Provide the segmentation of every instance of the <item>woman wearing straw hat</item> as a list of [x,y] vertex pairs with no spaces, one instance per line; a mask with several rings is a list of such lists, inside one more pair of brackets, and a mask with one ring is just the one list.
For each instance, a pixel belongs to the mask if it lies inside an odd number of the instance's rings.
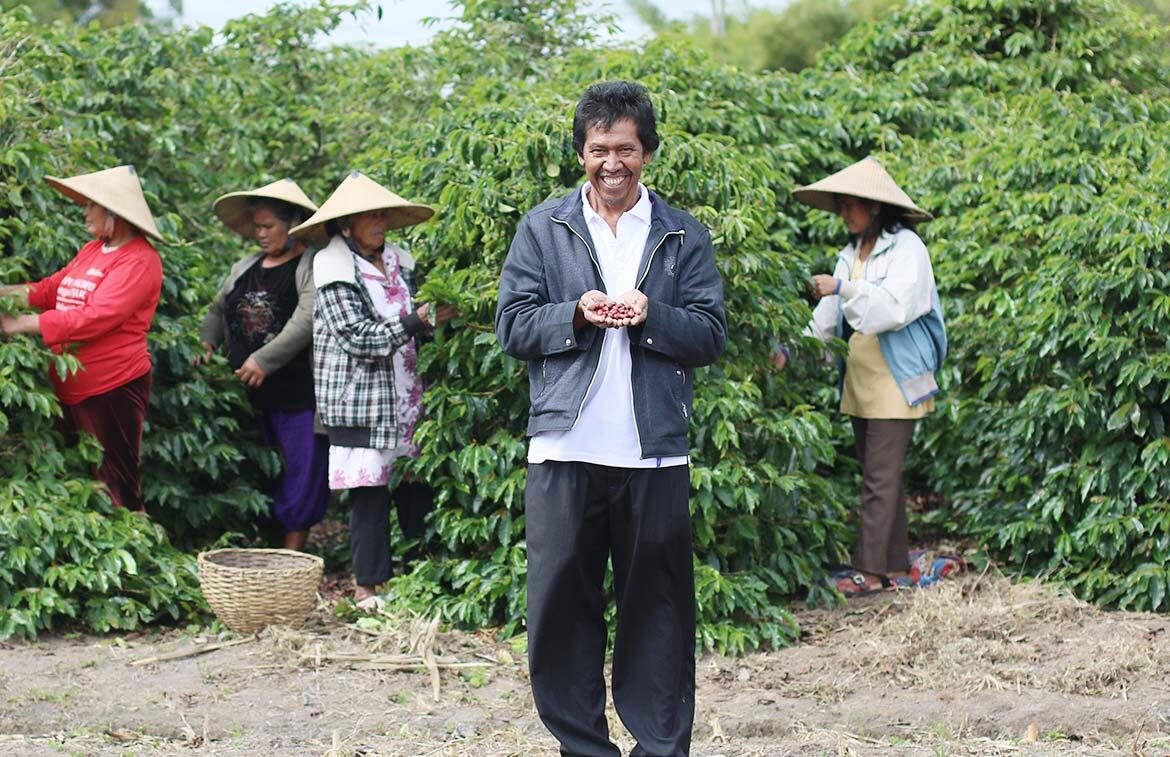
[[225,346],[230,367],[247,386],[266,441],[280,450],[285,466],[272,487],[273,515],[284,531],[284,548],[302,550],[311,527],[322,520],[329,502],[327,483],[327,440],[314,432],[315,401],[311,363],[312,317],[315,294],[312,277],[313,247],[305,240],[292,237],[289,231],[318,209],[293,180],[285,178],[258,189],[227,194],[217,199],[212,207],[223,222],[246,239],[256,239],[262,250],[245,256],[229,271],[204,319],[201,330],[204,352],[196,362],[207,362],[214,350]]
[[85,225],[95,240],[86,243],[64,268],[39,282],[4,288],[2,294],[19,297],[41,313],[0,318],[0,328],[7,334],[37,334],[58,354],[69,344],[83,369],[67,377],[52,373],[55,390],[62,403],[67,437],[84,430],[97,438],[105,451],[95,476],[108,486],[114,503],[132,510],[144,510],[140,484],[140,449],[151,384],[152,365],[146,338],[160,298],[162,279],[161,258],[146,236],[162,242],[133,166],[127,165],[69,178],[45,177],[50,185],[84,207]]
[[851,417],[863,480],[859,506],[859,536],[852,560],[853,572],[837,585],[849,594],[877,590],[904,576],[909,568],[907,522],[902,467],[916,421],[933,410],[938,387],[935,376],[946,353],[947,342],[935,280],[926,247],[914,230],[914,223],[932,220],[930,214],[915,205],[874,158],[867,158],[816,183],[794,191],[797,201],[841,216],[851,238],[838,257],[833,275],[817,275],[810,284],[818,301],[813,313],[812,332],[823,341],[834,335],[848,341],[849,351],[845,363],[840,411]]
[[[434,214],[431,208],[406,201],[357,171],[350,174],[313,216],[292,232],[300,236],[325,228],[331,239],[314,260],[316,307],[314,314],[314,371],[319,411],[329,437],[329,488],[350,491],[350,529],[357,602],[364,610],[379,607],[378,588],[391,576],[389,522],[391,472],[396,459],[417,455],[412,436],[421,412],[422,385],[417,373],[417,339],[454,314],[448,306],[415,305],[412,298],[416,290],[413,257],[393,243],[386,243],[386,231],[424,222]],[[401,527],[407,537],[421,537],[429,489],[420,483],[403,483],[394,493]]]

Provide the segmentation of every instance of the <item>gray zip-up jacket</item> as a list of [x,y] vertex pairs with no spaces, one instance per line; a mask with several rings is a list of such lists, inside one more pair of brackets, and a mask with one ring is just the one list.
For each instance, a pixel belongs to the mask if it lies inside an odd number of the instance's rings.
[[[530,211],[521,221],[502,270],[496,319],[496,335],[505,353],[528,362],[531,406],[527,434],[568,430],[575,424],[600,360],[603,340],[601,330],[591,324],[575,330],[573,322],[578,300],[587,290],[604,290],[600,268],[585,221],[579,189],[564,198],[551,200]],[[720,275],[717,270],[709,231],[689,214],[672,208],[651,191],[651,225],[635,285],[650,299],[645,323],[630,328],[633,404],[643,457],[689,455],[688,433],[693,401],[692,368],[712,364],[724,350],[727,334]]]
[[[295,271],[298,294],[298,303],[292,315],[278,335],[251,355],[267,374],[271,374],[284,366],[306,348],[311,346],[313,309],[315,292],[312,273],[315,250],[309,246],[302,254]],[[263,257],[264,253],[259,252],[247,255],[235,264],[223,282],[203,320],[200,331],[202,340],[217,349],[225,346],[228,332],[226,314],[224,310],[226,299],[242,276],[258,261]]]

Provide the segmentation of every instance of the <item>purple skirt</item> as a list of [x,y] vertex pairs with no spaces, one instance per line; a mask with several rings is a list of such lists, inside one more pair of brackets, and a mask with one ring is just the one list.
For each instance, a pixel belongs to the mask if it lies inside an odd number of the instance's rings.
[[314,433],[314,410],[285,411],[277,410],[263,410],[260,415],[262,430],[266,443],[277,448],[282,454],[284,466],[282,474],[272,482],[269,492],[273,499],[273,515],[285,531],[305,531],[322,520],[329,504],[328,476],[328,438]]

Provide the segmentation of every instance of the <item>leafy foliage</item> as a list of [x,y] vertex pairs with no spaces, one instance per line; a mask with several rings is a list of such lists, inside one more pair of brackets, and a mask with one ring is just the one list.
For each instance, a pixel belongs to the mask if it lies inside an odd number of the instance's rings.
[[[718,365],[697,375],[692,476],[701,627],[706,644],[734,649],[790,640],[796,628],[792,617],[774,598],[805,589],[821,594],[815,581],[822,558],[841,551],[845,494],[820,474],[835,459],[830,422],[761,370],[777,333],[796,334],[810,314],[801,300],[775,301],[772,292],[800,290],[802,263],[769,237],[777,194],[786,188],[774,166],[782,160],[754,108],[759,102],[752,77],[710,66],[703,57],[660,44],[642,53],[600,50],[582,43],[569,47],[561,35],[579,21],[563,14],[550,39],[536,38],[527,49],[497,47],[489,76],[463,76],[413,124],[405,124],[355,158],[394,187],[406,187],[441,209],[437,220],[412,230],[410,240],[429,275],[423,297],[457,302],[462,317],[425,352],[421,363],[433,380],[427,396],[429,415],[416,432],[424,453],[414,469],[440,492],[435,527],[445,552],[394,587],[420,606],[436,606],[453,619],[473,626],[503,620],[513,627],[522,620],[524,603],[523,505],[527,384],[521,364],[501,354],[492,331],[498,273],[522,211],[579,185],[581,173],[568,128],[575,99],[588,84],[603,78],[638,78],[659,94],[663,147],[646,175],[649,184],[711,226],[721,261],[732,332],[738,335]],[[466,70],[472,63],[459,38],[481,39],[498,27],[497,15],[515,13],[512,3],[477,3],[464,14],[465,29],[438,41],[450,70]]]
[[[43,22],[60,21],[72,21],[80,24],[97,23],[103,26],[108,26],[141,21],[156,23],[170,21],[170,16],[157,14],[145,0],[0,0],[0,11],[12,10],[23,6],[28,8],[38,20]],[[173,15],[181,14],[183,7],[183,0],[167,0],[168,12]]]
[[936,270],[949,311],[953,351],[942,412],[927,424],[926,442],[916,463],[929,489],[946,495],[950,506],[935,518],[982,539],[998,555],[1016,565],[1065,579],[1082,596],[1127,607],[1159,609],[1170,605],[1170,487],[1166,409],[1170,390],[1170,364],[1166,356],[1167,222],[1161,190],[1168,178],[1164,32],[1112,2],[968,2],[918,5],[844,41],[827,62],[835,80],[858,94],[859,111],[873,110],[885,130],[855,136],[863,143],[875,140],[900,157],[901,173],[942,217],[929,227]]
[[[1166,607],[1170,529],[1167,483],[1166,224],[1159,202],[1169,169],[1163,32],[1115,0],[937,0],[914,4],[851,32],[802,74],[744,72],[721,64],[680,37],[665,35],[633,50],[599,42],[602,26],[570,0],[463,3],[461,22],[425,47],[382,50],[317,47],[317,35],[362,6],[286,6],[229,24],[218,42],[209,30],[43,27],[22,11],[0,15],[0,276],[10,283],[48,274],[71,256],[81,241],[80,211],[43,185],[40,178],[135,162],[164,235],[165,293],[150,343],[157,363],[143,462],[151,516],[185,550],[210,542],[226,530],[248,530],[267,507],[259,486],[279,462],[258,445],[244,393],[224,366],[192,369],[197,321],[225,270],[247,247],[212,218],[209,202],[222,192],[294,175],[318,201],[355,167],[439,211],[434,221],[402,232],[427,277],[423,297],[457,304],[461,316],[422,351],[429,415],[417,430],[422,454],[409,471],[435,484],[434,554],[392,587],[402,603],[463,625],[521,627],[526,599],[523,501],[527,392],[522,365],[499,352],[492,330],[497,274],[521,213],[582,181],[568,130],[573,104],[588,83],[620,77],[640,79],[654,95],[664,144],[646,173],[647,184],[712,227],[733,335],[726,356],[696,377],[692,493],[701,643],[730,651],[789,641],[797,630],[783,598],[831,599],[818,580],[822,564],[845,555],[855,480],[831,371],[817,359],[798,360],[782,375],[765,368],[776,341],[812,356],[821,348],[800,335],[809,316],[802,284],[842,242],[838,219],[793,203],[789,190],[871,152],[881,157],[912,195],[941,216],[923,230],[944,296],[953,344],[939,412],[923,424],[912,467],[916,488],[946,495],[947,508],[931,516],[941,525],[978,536],[1005,559],[1066,578],[1082,595],[1135,607]],[[58,409],[43,377],[47,353],[26,339],[0,344],[0,508],[12,543],[55,550],[0,564],[0,633],[30,633],[70,616],[100,629],[193,612],[189,565],[152,526],[108,509],[83,470],[96,450],[62,451],[51,422]],[[89,615],[88,601],[123,596],[116,615]],[[125,548],[143,580],[111,557]],[[94,550],[67,536],[81,530]]]
[[776,9],[742,2],[733,14],[719,7],[712,16],[695,15],[686,23],[668,20],[660,5],[651,0],[627,0],[628,4],[641,20],[657,34],[679,37],[706,50],[715,60],[747,70],[779,70],[798,71],[813,65],[819,52],[839,39],[856,25],[874,20],[895,7],[905,4],[905,0],[793,0]]
[[[63,372],[78,369],[76,359],[53,355],[25,338],[0,343],[0,524],[0,637],[33,636],[65,617],[97,630],[123,629],[164,618],[176,620],[198,614],[203,603],[198,591],[194,559],[171,546],[162,528],[135,514],[113,506],[106,491],[88,478],[87,465],[101,458],[93,439],[77,448],[64,451],[53,421],[61,415],[60,406],[41,374],[49,359]],[[9,262],[0,257],[0,271]]]

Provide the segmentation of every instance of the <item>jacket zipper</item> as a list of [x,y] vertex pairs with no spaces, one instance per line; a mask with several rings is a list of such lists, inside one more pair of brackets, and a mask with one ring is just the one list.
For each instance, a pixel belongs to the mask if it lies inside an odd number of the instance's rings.
[[[598,260],[595,256],[592,248],[586,240],[566,221],[559,219],[554,216],[550,216],[551,220],[568,228],[585,246],[587,250],[599,276],[604,280]],[[570,429],[575,427],[583,410],[584,403],[593,384],[600,362],[601,355],[599,350],[597,361],[593,367],[590,380],[587,386],[586,391],[583,395],[573,423]]]
[[639,288],[642,284],[647,276],[653,261],[655,255],[667,238],[671,236],[676,236],[685,237],[685,229],[680,229],[676,231],[670,231],[666,233],[652,251],[645,268],[635,285],[635,289]]
[[595,256],[592,248],[586,240],[567,222],[554,216],[550,216],[551,220],[564,226],[570,230],[584,244],[597,271],[604,281],[604,277],[601,270],[599,262]]
[[[678,229],[680,230],[666,232],[651,252],[644,269],[641,275],[635,284],[635,289],[639,288],[645,280],[652,265],[653,260],[656,254],[668,237],[676,235],[685,238],[685,229]],[[633,386],[633,377],[631,374],[630,391],[631,406],[636,433],[639,441],[639,447],[641,444],[641,434],[634,401]],[[685,403],[682,404],[684,418],[688,418],[685,408]],[[631,364],[633,356],[631,352]]]

